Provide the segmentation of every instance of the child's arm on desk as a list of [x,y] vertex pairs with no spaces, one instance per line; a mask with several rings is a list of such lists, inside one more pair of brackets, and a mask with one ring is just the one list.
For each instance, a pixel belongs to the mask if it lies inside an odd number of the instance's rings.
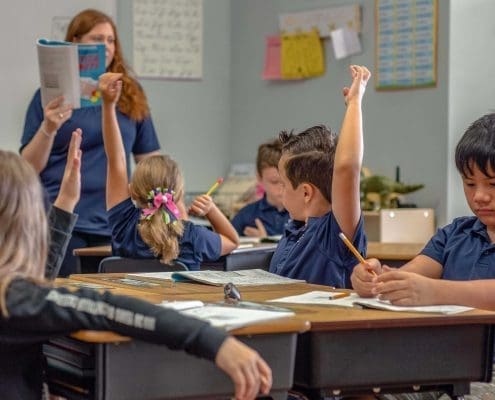
[[338,140],[336,149],[332,182],[332,211],[343,233],[352,240],[361,214],[360,201],[360,176],[363,154],[363,137],[361,103],[370,74],[366,67],[352,65],[350,69],[352,80],[350,88],[344,87],[343,94],[347,107]]
[[229,253],[239,246],[239,238],[235,229],[223,213],[217,207],[210,196],[204,194],[197,197],[196,198],[190,208],[190,212],[198,216],[205,216],[209,221],[214,231],[220,235],[221,241],[221,256]]
[[121,73],[105,73],[100,77],[99,88],[102,93],[102,126],[105,151],[107,158],[106,206],[108,210],[122,201],[129,197],[127,166],[125,151],[117,118],[116,111],[116,107],[122,88]]

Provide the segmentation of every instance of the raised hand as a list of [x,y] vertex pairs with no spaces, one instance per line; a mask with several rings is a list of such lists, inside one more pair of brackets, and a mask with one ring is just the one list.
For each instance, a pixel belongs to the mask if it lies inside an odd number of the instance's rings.
[[116,104],[120,97],[121,92],[122,88],[122,83],[121,79],[123,75],[122,73],[114,73],[108,72],[101,75],[99,79],[99,89],[102,94],[102,99],[105,104]]
[[55,206],[68,212],[72,213],[80,197],[81,183],[80,169],[82,153],[80,149],[80,145],[82,140],[82,130],[79,128],[73,131],[69,147],[65,169],[61,184],[59,193],[54,203]]
[[364,66],[350,65],[350,71],[352,79],[351,87],[344,87],[342,92],[344,97],[345,104],[347,105],[353,101],[358,101],[360,102],[365,91],[367,83],[371,75],[370,71]]
[[224,341],[217,354],[215,361],[218,367],[224,371],[233,380],[235,387],[235,400],[250,400],[255,398],[260,393],[264,395],[268,394],[272,385],[272,373],[270,368],[258,353],[233,337],[229,337]]

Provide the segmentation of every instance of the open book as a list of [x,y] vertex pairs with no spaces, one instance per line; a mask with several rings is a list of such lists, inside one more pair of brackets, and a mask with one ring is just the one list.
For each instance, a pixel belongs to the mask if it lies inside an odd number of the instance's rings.
[[378,298],[365,298],[361,297],[354,292],[345,297],[335,296],[336,292],[312,291],[301,295],[291,296],[270,300],[272,302],[304,304],[325,305],[343,307],[351,307],[360,306],[366,308],[378,309],[391,311],[412,312],[450,314],[454,314],[472,310],[472,308],[468,307],[453,305],[414,306],[399,306],[393,305],[388,301],[379,300]]
[[40,76],[42,106],[45,107],[48,102],[59,96],[63,95],[65,104],[71,104],[75,108],[97,105],[101,103],[101,95],[98,89],[98,77],[105,72],[105,44],[77,44],[69,42],[40,39],[37,42],[38,60]]
[[208,321],[213,326],[227,330],[230,330],[262,322],[277,319],[293,316],[295,312],[280,309],[276,311],[260,305],[260,307],[251,307],[223,304],[205,304],[200,301],[173,301],[171,302],[164,302],[159,305],[168,308],[172,308],[186,315],[199,319]]
[[218,286],[222,286],[228,283],[232,283],[237,286],[248,285],[260,285],[283,284],[287,284],[305,282],[304,280],[298,280],[285,277],[271,273],[261,269],[246,269],[248,270],[228,271],[212,271],[208,270],[198,271],[188,271],[166,272],[146,273],[126,274],[128,278],[140,280],[139,279],[155,281],[164,280],[172,280],[178,282],[191,281]]

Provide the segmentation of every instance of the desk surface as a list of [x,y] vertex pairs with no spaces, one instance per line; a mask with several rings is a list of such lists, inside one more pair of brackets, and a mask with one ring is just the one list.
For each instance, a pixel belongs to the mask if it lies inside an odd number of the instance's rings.
[[[286,305],[297,313],[293,320],[311,324],[311,330],[299,336],[295,364],[294,381],[298,387],[313,393],[315,398],[340,394],[370,394],[374,388],[381,388],[384,393],[398,391],[407,392],[418,386],[422,390],[445,389],[456,395],[468,393],[470,381],[490,380],[492,364],[495,312],[480,310],[473,310],[462,314],[448,315],[383,311],[308,305]],[[170,283],[151,293],[132,289],[128,291],[117,284],[113,291],[142,298],[146,297],[152,301],[198,299],[215,302],[222,298],[222,288],[200,284]],[[285,296],[298,294],[313,290],[331,290],[323,286],[297,283],[288,285],[244,286],[240,288],[243,300],[260,302]],[[108,285],[110,281],[101,280],[110,275],[101,274],[90,276],[71,276],[75,279]],[[266,325],[253,333],[269,332],[270,327]],[[249,334],[251,328],[235,331],[236,334]],[[83,340],[93,340],[87,336],[83,336]]]
[[[451,315],[401,312],[308,305],[284,304],[297,313],[296,318],[311,323],[311,330],[335,330],[361,328],[372,329],[377,328],[419,326],[455,325],[478,323],[495,324],[495,312],[482,310],[474,310],[464,313]],[[82,281],[114,287],[113,291],[117,294],[125,294],[145,299],[154,302],[198,299],[210,302],[217,302],[223,300],[223,287],[191,283],[174,283],[166,281],[158,287],[150,291],[144,288],[134,288],[105,279],[116,279],[123,278],[126,274],[82,274],[71,276],[71,280]],[[301,294],[313,290],[332,290],[327,286],[302,283],[291,284],[252,286],[242,286],[240,289],[243,300],[262,302],[290,295]]]

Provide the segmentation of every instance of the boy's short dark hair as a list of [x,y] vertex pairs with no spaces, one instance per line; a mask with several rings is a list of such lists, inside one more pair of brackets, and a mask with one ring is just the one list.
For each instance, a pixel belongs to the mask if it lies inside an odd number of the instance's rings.
[[325,198],[331,203],[331,187],[337,137],[335,133],[323,125],[317,125],[297,134],[292,132],[282,131],[279,135],[279,139],[282,144],[282,154],[288,156],[285,165],[285,172],[294,189],[300,184],[305,182],[310,183],[317,187]]
[[491,176],[488,172],[488,166],[495,172],[495,113],[485,115],[472,123],[466,131],[456,146],[455,155],[455,161],[457,169],[462,175],[467,176],[473,175],[473,166],[476,165],[484,175]]
[[265,168],[273,167],[278,168],[278,164],[281,156],[282,150],[282,145],[278,138],[262,144],[258,147],[258,151],[257,155],[256,164],[257,172],[261,178],[262,172]]

